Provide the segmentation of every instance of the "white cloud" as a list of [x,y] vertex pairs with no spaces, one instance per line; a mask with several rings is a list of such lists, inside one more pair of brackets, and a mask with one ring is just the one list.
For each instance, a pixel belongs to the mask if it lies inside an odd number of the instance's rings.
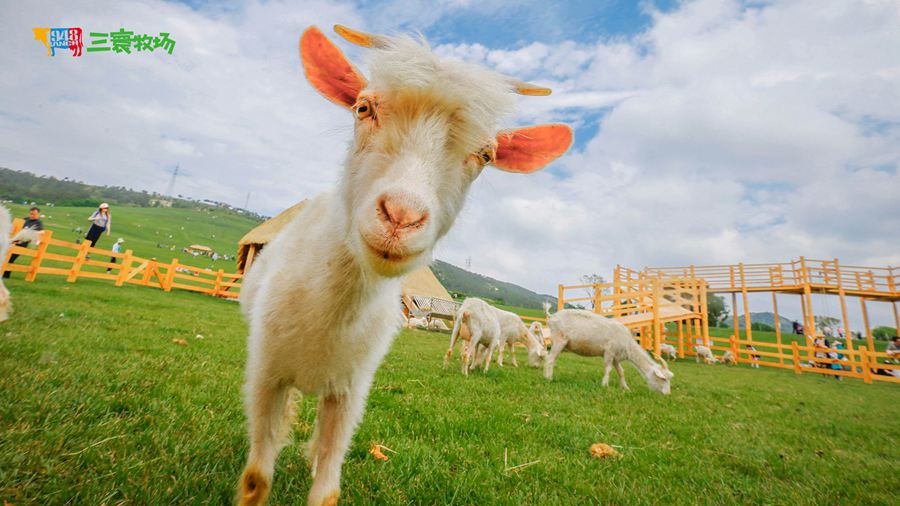
[[[778,3],[705,0],[687,2],[668,12],[652,12],[652,25],[632,37],[547,43],[536,33],[522,33],[522,42],[510,48],[448,39],[435,50],[444,57],[470,60],[554,89],[551,97],[522,97],[512,125],[561,120],[575,125],[579,146],[548,171],[526,176],[487,171],[472,189],[470,202],[435,256],[460,265],[471,255],[474,270],[548,293],[588,272],[608,275],[618,262],[629,266],[780,261],[804,255],[864,264],[900,263],[900,180],[900,50],[900,5],[895,1],[798,0]],[[304,80],[297,53],[298,36],[309,23],[327,27],[336,22],[379,32],[437,27],[448,14],[490,12],[494,23],[506,13],[521,21],[528,12],[508,13],[504,4],[449,0],[436,5],[415,0],[395,0],[371,7],[321,0],[302,4],[249,0],[217,11],[159,1],[128,1],[100,6],[57,3],[0,4],[0,29],[5,36],[0,83],[0,165],[90,181],[160,191],[165,188],[172,167],[180,163],[179,193],[239,203],[252,191],[251,206],[271,214],[334,183],[352,130],[346,113],[318,96]],[[177,44],[174,55],[89,54],[80,59],[44,56],[30,28],[50,25],[102,30],[171,31]],[[560,9],[554,9],[546,32],[565,33]],[[344,45],[357,63],[362,50]]]

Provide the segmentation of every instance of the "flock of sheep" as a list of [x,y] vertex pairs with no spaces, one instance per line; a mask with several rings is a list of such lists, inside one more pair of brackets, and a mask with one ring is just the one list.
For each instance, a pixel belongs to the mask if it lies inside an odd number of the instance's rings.
[[604,358],[605,369],[602,382],[603,386],[607,386],[612,368],[616,369],[622,388],[628,389],[621,362],[631,362],[636,366],[652,389],[664,394],[670,394],[672,374],[664,360],[656,361],[636,342],[630,330],[621,323],[586,310],[566,309],[550,315],[549,304],[545,304],[550,332],[551,347],[549,353],[544,345],[543,332],[540,323],[534,321],[529,329],[518,315],[492,306],[480,299],[469,296],[463,303],[457,312],[450,338],[450,346],[444,357],[444,369],[448,366],[458,339],[464,342],[462,356],[462,372],[467,375],[476,366],[483,365],[484,371],[488,372],[494,351],[499,350],[497,364],[503,366],[503,349],[509,349],[513,365],[517,365],[512,345],[519,343],[527,347],[530,367],[538,367],[543,360],[545,378],[551,381],[556,360],[563,350],[584,356],[598,356]]

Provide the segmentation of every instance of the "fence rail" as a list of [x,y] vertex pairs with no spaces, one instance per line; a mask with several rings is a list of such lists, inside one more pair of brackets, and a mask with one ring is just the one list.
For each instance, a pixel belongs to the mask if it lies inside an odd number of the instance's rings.
[[[127,284],[159,288],[167,292],[176,289],[190,291],[225,298],[238,298],[243,274],[226,272],[222,269],[215,270],[182,264],[176,259],[163,263],[153,258],[147,259],[135,256],[131,250],[119,253],[99,248],[91,247],[89,242],[78,244],[53,238],[51,229],[41,233],[40,241],[36,249],[12,245],[3,261],[0,272],[24,272],[26,281],[34,281],[38,276],[49,275],[63,276],[71,283],[84,278],[112,281],[117,287]],[[15,219],[13,226],[13,235],[21,229],[23,220]],[[9,263],[12,255],[19,255],[18,263]],[[29,261],[23,262],[26,257]]]

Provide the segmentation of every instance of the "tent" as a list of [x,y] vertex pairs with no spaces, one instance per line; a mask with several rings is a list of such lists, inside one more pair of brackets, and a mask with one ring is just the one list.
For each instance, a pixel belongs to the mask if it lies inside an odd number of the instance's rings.
[[[403,302],[407,313],[420,314],[426,314],[448,318],[452,318],[458,305],[454,303],[450,295],[428,266],[424,266],[409,274],[403,279],[402,286]],[[254,258],[266,244],[278,234],[303,208],[308,200],[304,200],[282,212],[251,230],[241,238],[238,244],[238,272],[244,272],[250,268]]]

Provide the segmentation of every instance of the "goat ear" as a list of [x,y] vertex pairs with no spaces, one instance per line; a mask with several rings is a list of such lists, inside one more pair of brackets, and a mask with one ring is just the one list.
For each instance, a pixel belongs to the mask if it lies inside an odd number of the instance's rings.
[[354,105],[361,90],[365,88],[367,82],[363,75],[350,63],[342,52],[316,27],[312,26],[305,31],[300,40],[300,48],[301,58],[307,78],[312,85],[324,96],[331,101],[346,108],[350,108]]
[[572,131],[568,126],[560,124],[548,124],[503,131],[497,134],[497,148],[493,165],[500,169],[511,172],[524,173],[529,173],[539,170],[566,152],[572,143],[573,137]]
[[664,379],[663,380],[667,379],[665,373],[662,369],[658,368],[653,369],[655,376],[656,376],[660,379]]

